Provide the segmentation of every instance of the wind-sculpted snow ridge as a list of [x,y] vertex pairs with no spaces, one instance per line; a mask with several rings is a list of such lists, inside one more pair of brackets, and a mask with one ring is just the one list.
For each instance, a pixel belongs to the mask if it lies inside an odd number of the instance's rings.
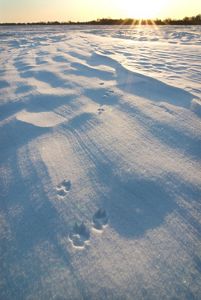
[[193,99],[191,102],[191,107],[192,111],[194,111],[197,115],[201,117],[201,100],[197,99]]
[[30,27],[0,27],[0,244],[0,299],[110,299],[201,299],[201,256],[200,252],[201,238],[201,144],[200,101],[201,97],[200,80],[200,27],[137,27],[133,30],[126,27],[68,27],[64,26]]

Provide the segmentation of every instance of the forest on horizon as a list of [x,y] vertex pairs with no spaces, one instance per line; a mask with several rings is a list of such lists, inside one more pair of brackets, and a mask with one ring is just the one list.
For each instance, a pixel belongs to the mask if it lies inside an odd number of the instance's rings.
[[4,23],[0,23],[0,26],[19,25],[154,25],[152,24],[161,25],[201,25],[201,14],[196,15],[198,16],[189,17],[185,17],[182,19],[174,19],[168,18],[163,20],[159,19],[135,19],[131,18],[121,19],[103,18],[95,20],[83,22],[81,21],[76,22],[70,21],[65,22],[53,21],[43,22],[45,21],[37,22],[28,22],[18,23],[14,22]]

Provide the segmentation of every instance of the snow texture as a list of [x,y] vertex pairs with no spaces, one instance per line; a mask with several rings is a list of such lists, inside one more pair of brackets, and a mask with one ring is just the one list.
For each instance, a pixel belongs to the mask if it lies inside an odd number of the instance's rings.
[[155,299],[201,299],[201,107],[201,64],[201,47],[200,26],[175,26],[97,27],[41,26],[21,27],[0,27],[0,245],[0,300],[30,299],[109,299]]

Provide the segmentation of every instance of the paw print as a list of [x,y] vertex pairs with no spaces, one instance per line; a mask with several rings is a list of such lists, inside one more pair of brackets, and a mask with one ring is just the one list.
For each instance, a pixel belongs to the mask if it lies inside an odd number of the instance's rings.
[[105,209],[100,208],[94,215],[93,218],[93,227],[97,230],[102,231],[105,225],[106,226],[108,222],[108,217],[106,213]]
[[69,235],[69,239],[74,247],[79,248],[84,248],[86,243],[89,242],[90,237],[90,233],[89,230],[86,225],[85,225],[83,221],[80,225],[76,222],[72,230]]

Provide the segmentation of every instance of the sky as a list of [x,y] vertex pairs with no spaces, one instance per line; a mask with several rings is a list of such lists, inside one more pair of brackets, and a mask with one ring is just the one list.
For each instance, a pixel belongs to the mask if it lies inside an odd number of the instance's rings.
[[182,18],[186,16],[193,16],[201,14],[201,0],[0,0],[0,23],[5,22],[26,22],[49,21],[82,21],[95,20],[101,18],[163,18]]

